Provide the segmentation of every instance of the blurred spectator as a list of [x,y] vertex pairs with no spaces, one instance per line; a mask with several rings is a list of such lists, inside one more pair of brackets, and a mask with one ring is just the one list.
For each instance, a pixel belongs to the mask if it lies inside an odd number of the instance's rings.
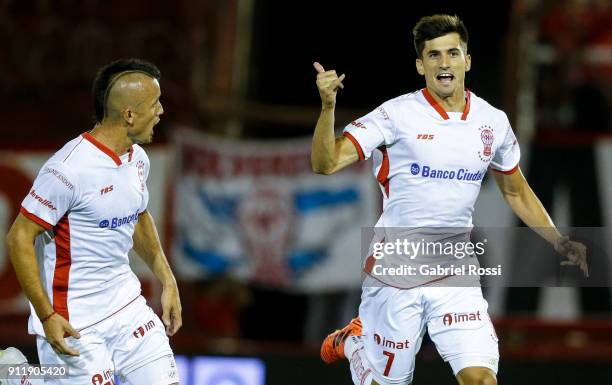
[[[539,10],[539,42],[535,50],[538,63],[537,76],[539,81],[537,87],[536,134],[531,153],[528,175],[531,186],[549,212],[554,216],[553,203],[561,186],[569,191],[569,225],[576,227],[599,227],[603,225],[594,146],[596,139],[610,130],[610,109],[612,99],[612,3],[606,0],[567,0],[563,1],[544,1]],[[608,288],[581,288],[580,296],[583,312],[589,315],[610,313],[610,297]],[[510,289],[508,293],[508,312],[533,312],[537,309],[538,289]],[[595,274],[608,274],[608,259],[601,253],[591,253],[590,270]],[[587,246],[592,250],[604,240],[595,236]],[[536,262],[520,261],[520,256],[516,265],[522,265]]]

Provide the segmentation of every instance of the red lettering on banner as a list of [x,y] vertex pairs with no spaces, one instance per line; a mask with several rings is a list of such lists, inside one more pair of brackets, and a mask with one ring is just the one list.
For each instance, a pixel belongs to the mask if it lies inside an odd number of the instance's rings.
[[275,176],[292,176],[298,174],[311,174],[310,152],[280,154],[276,153],[270,154],[266,153],[256,154],[226,154],[211,148],[199,148],[185,144],[182,153],[182,168],[186,174],[204,175],[216,178],[229,178],[246,175],[255,177],[268,175]]

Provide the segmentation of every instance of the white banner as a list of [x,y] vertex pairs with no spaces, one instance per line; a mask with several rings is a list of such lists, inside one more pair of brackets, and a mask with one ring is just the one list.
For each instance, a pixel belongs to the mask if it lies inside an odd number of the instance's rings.
[[267,286],[305,292],[316,292],[360,287],[360,227],[374,224],[380,205],[381,197],[367,163],[355,165],[332,176],[315,175],[310,166],[311,138],[282,141],[238,141],[203,135],[196,132],[184,130],[177,133],[174,141],[176,158],[174,170],[174,224],[172,233],[172,251],[173,265],[182,279],[218,276],[231,276],[238,279]]

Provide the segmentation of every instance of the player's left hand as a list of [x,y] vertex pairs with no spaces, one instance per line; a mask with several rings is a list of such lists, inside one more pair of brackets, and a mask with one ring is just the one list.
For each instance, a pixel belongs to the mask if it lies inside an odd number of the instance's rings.
[[589,276],[588,269],[586,251],[586,246],[579,242],[570,241],[568,236],[562,236],[555,241],[554,244],[555,251],[569,259],[560,263],[563,266],[579,266],[587,278]]
[[179,330],[182,325],[182,318],[181,314],[182,310],[177,284],[173,284],[168,286],[164,286],[162,293],[161,302],[163,311],[162,320],[165,326],[167,335],[172,336]]

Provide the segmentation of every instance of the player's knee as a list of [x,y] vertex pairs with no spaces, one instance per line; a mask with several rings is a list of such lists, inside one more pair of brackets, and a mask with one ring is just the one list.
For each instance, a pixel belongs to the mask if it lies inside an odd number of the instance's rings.
[[497,380],[495,375],[490,369],[482,367],[469,367],[461,370],[457,375],[460,385],[497,385]]

